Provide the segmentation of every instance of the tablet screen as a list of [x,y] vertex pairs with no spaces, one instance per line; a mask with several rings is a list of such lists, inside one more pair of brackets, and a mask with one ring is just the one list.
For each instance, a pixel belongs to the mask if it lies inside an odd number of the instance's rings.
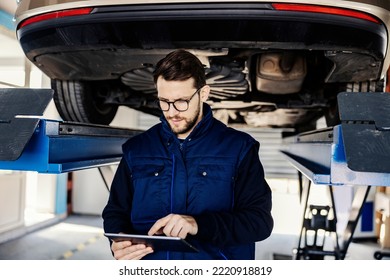
[[112,240],[117,241],[121,241],[128,240],[135,244],[144,244],[153,248],[154,251],[161,251],[159,250],[169,251],[192,252],[192,253],[200,251],[185,240],[179,237],[155,236],[144,235],[128,234],[105,233],[104,235]]

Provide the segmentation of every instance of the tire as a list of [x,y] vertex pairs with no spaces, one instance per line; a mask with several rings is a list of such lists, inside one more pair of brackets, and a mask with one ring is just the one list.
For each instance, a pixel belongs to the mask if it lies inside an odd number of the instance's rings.
[[374,251],[374,258],[377,260],[381,260],[383,256],[381,252],[380,251],[376,251],[375,253]]
[[98,86],[99,84],[95,82],[67,81],[52,80],[51,86],[54,91],[54,95],[53,98],[58,111],[63,120],[85,123],[89,123],[105,125],[109,125],[114,118],[119,107],[115,105],[104,104],[105,97],[109,89],[106,85]]
[[385,83],[384,80],[381,80],[377,81],[371,81],[356,83],[348,83],[346,87],[346,91],[349,92],[383,92]]
[[[340,87],[336,92],[383,92],[385,83],[383,79],[378,81],[370,81],[354,83],[348,83]],[[341,123],[337,101],[337,98],[331,101],[330,105],[325,114],[326,123],[328,127],[337,125]]]

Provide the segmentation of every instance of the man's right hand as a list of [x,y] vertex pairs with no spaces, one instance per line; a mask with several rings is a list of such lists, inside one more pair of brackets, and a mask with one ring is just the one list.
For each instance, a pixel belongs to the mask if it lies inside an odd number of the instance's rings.
[[114,254],[115,259],[120,260],[139,260],[141,259],[148,254],[153,253],[153,249],[150,247],[148,247],[143,244],[136,244],[132,245],[131,241],[119,241],[117,242],[113,241],[111,247],[112,250]]

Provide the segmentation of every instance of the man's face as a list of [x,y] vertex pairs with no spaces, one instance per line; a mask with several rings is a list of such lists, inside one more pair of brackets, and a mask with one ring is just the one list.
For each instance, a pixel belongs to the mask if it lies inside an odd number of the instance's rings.
[[159,76],[157,83],[158,99],[162,101],[173,102],[179,100],[188,101],[188,109],[182,112],[178,111],[170,102],[168,111],[162,111],[172,130],[177,136],[179,138],[184,139],[188,136],[199,121],[202,119],[203,109],[202,103],[207,100],[208,94],[208,86],[203,86],[196,94],[197,88],[194,87],[194,80],[191,78],[185,81],[167,81],[160,77]]

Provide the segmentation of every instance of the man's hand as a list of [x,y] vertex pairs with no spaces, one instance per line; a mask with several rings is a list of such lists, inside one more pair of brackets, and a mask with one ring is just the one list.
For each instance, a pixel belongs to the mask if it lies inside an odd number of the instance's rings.
[[192,235],[196,235],[198,231],[198,226],[194,218],[191,216],[175,214],[170,214],[156,221],[154,225],[149,229],[148,235],[160,234],[164,234],[167,236],[175,237],[179,237],[185,239],[188,234]]
[[112,250],[114,254],[115,259],[120,260],[139,260],[141,259],[148,254],[152,253],[153,251],[152,247],[148,247],[143,244],[137,244],[131,245],[133,244],[129,241],[121,241],[117,242],[113,241],[111,247]]

